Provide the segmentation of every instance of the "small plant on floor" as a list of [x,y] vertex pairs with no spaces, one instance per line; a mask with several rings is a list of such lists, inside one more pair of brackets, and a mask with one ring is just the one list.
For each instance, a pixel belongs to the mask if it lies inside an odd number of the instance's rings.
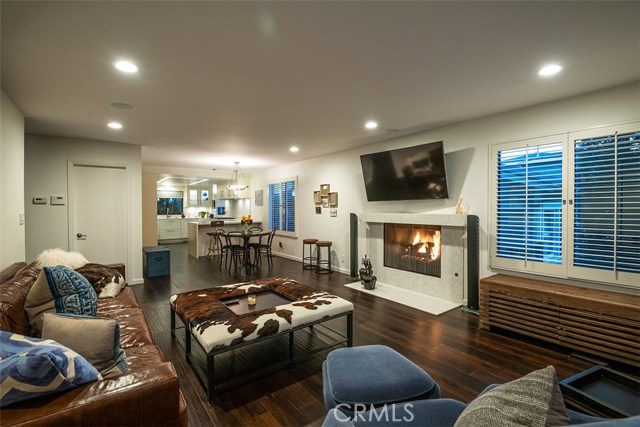
[[375,286],[377,281],[377,277],[373,275],[373,269],[371,261],[365,254],[365,256],[362,261],[364,267],[359,269],[359,274],[361,282],[366,289],[371,290],[375,289]]

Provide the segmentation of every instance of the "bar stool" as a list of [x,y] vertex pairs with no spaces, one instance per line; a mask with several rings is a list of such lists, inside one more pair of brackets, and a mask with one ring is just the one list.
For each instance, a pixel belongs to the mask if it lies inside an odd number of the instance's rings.
[[211,227],[216,228],[216,231],[206,233],[209,237],[209,242],[207,248],[207,252],[206,257],[210,256],[210,254],[212,258],[215,254],[219,253],[220,249],[218,246],[218,241],[216,238],[217,228],[224,226],[224,221],[220,220],[211,221]]
[[[316,244],[317,253],[316,268],[316,274],[328,274],[332,273],[331,260],[331,251],[332,241],[317,241]],[[327,259],[323,260],[321,258],[321,248],[327,248]]]
[[[303,257],[302,259],[303,263],[302,267],[304,270],[315,269],[316,267],[315,261],[315,257],[313,257],[313,246],[317,243],[318,239],[309,238],[311,239],[303,239]],[[308,244],[309,251],[309,255],[305,257],[305,249]]]

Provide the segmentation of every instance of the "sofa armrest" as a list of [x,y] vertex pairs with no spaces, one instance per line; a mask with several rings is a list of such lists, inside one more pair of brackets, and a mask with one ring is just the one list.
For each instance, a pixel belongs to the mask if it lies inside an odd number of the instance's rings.
[[15,426],[51,427],[64,425],[83,426],[173,426],[180,425],[180,393],[177,375],[172,364],[166,362],[155,366],[134,371],[111,379],[94,382],[63,393],[53,394],[7,407],[2,409],[2,427]]

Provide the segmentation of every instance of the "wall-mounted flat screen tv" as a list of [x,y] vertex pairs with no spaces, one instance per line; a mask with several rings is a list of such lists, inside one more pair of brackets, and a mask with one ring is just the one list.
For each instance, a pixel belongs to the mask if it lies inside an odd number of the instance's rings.
[[369,154],[361,155],[361,162],[367,197],[368,201],[414,200],[435,199],[448,199],[448,191],[445,168],[443,142],[439,141],[416,146]]

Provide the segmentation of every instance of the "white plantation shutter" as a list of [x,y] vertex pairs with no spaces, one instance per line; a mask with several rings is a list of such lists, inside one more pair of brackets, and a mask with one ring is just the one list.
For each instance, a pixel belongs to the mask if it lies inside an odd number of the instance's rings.
[[573,186],[574,190],[573,207],[574,226],[573,231],[573,266],[583,268],[626,273],[640,273],[640,132],[635,131],[620,134],[614,133],[603,136],[576,139],[573,145],[575,170]]
[[288,178],[278,182],[269,183],[269,227],[278,230],[283,235],[296,235],[296,210],[295,195],[297,178]]
[[490,240],[490,265],[494,268],[521,271],[640,288],[640,122],[581,131],[495,145],[491,147],[492,175]]

